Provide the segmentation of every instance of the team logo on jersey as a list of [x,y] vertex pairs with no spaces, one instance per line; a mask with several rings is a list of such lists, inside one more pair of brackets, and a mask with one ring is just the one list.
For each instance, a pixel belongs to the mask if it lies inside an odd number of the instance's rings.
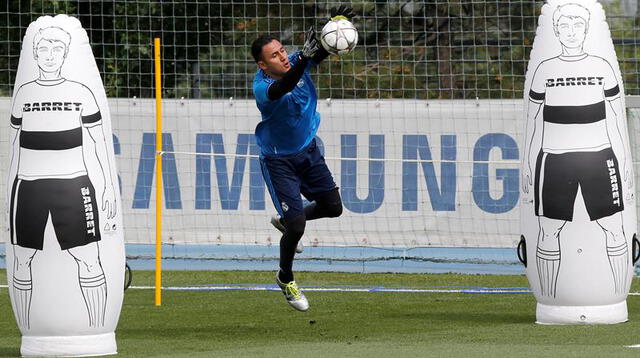
[[283,212],[287,212],[289,208],[287,204],[283,201],[282,203],[281,201],[281,205]]
[[612,196],[614,205],[620,206],[619,183],[618,185],[617,177],[617,173],[613,159],[608,159],[607,162],[610,177]]
[[80,111],[81,109],[82,103],[72,102],[35,102],[31,103],[24,103],[23,112],[48,111]]
[[87,230],[87,234],[95,236],[96,232],[95,231],[95,224],[94,219],[93,204],[91,198],[91,193],[89,187],[82,187],[81,192],[83,199],[85,211],[86,226]]
[[297,87],[303,87],[305,85],[305,81],[302,79],[297,83]]
[[604,82],[604,77],[598,77],[593,76],[589,77],[577,77],[555,78],[550,78],[546,80],[545,86],[548,87],[577,86],[596,86],[594,85],[602,86]]

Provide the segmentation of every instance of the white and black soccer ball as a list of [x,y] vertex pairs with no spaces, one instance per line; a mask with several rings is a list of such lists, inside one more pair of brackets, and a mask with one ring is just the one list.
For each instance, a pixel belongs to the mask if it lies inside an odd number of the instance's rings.
[[349,21],[345,19],[340,19],[336,20],[330,20],[323,28],[321,34],[321,45],[331,54],[341,56],[349,53],[356,47],[358,39],[358,32],[354,25]]

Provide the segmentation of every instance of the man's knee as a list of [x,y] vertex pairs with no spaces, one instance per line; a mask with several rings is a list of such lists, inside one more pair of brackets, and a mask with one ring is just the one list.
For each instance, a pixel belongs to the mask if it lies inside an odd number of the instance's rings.
[[99,252],[97,248],[97,244],[88,244],[90,245],[81,246],[68,249],[68,253],[73,257],[81,268],[85,269],[89,272],[93,272],[100,269],[101,265],[100,261]]
[[294,237],[301,237],[304,233],[306,225],[306,219],[304,215],[301,215],[294,218],[284,220],[284,225],[286,230],[285,232],[287,236]]
[[36,249],[23,248],[18,246],[14,246],[14,259],[15,265],[17,270],[24,269],[29,269],[32,261],[37,251]]
[[337,201],[333,201],[325,204],[325,208],[328,217],[338,217],[342,214],[343,210],[343,206],[341,201],[339,197],[338,197]]
[[98,257],[77,257],[73,256],[77,264],[80,269],[81,273],[86,273],[90,274],[95,273],[100,273],[102,270],[100,261]]
[[342,214],[343,210],[343,206],[339,192],[337,188],[325,194],[315,202],[322,206],[322,211],[326,217],[338,217]]

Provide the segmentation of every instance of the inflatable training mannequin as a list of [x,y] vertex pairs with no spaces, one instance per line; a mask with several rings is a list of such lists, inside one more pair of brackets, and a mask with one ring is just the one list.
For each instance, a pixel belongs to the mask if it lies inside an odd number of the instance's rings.
[[11,107],[11,146],[9,176],[9,201],[10,239],[6,249],[9,290],[15,317],[22,334],[21,354],[25,356],[78,356],[116,354],[115,331],[122,303],[125,264],[119,189],[117,185],[110,116],[104,89],[85,31],[77,19],[64,15],[41,17],[29,25],[23,41]]
[[522,238],[519,253],[525,263],[527,276],[537,301],[536,321],[545,324],[600,323],[619,323],[627,320],[626,299],[633,275],[632,240],[637,230],[634,178],[626,121],[623,86],[617,61],[603,9],[596,0],[550,0],[543,6],[527,72],[525,87],[525,152],[522,168],[523,199],[521,209]]

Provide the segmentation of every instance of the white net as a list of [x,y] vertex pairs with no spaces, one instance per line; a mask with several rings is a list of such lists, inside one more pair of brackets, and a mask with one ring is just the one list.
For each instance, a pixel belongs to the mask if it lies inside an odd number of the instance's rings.
[[[310,248],[301,258],[343,260],[427,257],[434,253],[419,250],[426,247],[512,248],[519,239],[518,216],[521,119],[524,76],[542,2],[530,0],[474,1],[356,1],[350,2],[358,16],[354,22],[359,31],[359,45],[351,55],[328,58],[314,74],[320,100],[318,109],[323,118],[318,136],[343,198],[346,213],[340,218],[309,222],[304,240]],[[290,52],[302,46],[304,30],[313,25],[320,30],[336,2],[230,1],[226,2],[176,1],[7,1],[0,11],[0,110],[8,126],[8,108],[24,30],[32,20],[44,14],[66,13],[78,17],[88,32],[110,102],[122,191],[127,243],[150,244],[154,242],[154,199],[155,133],[153,91],[153,36],[162,37],[164,116],[164,242],[173,245],[167,256],[195,258],[265,259],[278,254],[269,247],[279,241],[279,233],[269,225],[269,216],[275,212],[261,176],[253,130],[260,117],[250,92],[256,67],[249,53],[250,44],[260,33],[271,32],[277,35]],[[604,1],[628,95],[640,95],[637,36],[637,3],[630,1]],[[513,253],[491,255],[487,261],[510,261]],[[0,172],[6,169],[6,151],[1,152]],[[146,256],[146,249],[129,249],[129,254]],[[3,129],[0,146],[8,147]],[[3,200],[6,190],[4,180],[0,185]]]

